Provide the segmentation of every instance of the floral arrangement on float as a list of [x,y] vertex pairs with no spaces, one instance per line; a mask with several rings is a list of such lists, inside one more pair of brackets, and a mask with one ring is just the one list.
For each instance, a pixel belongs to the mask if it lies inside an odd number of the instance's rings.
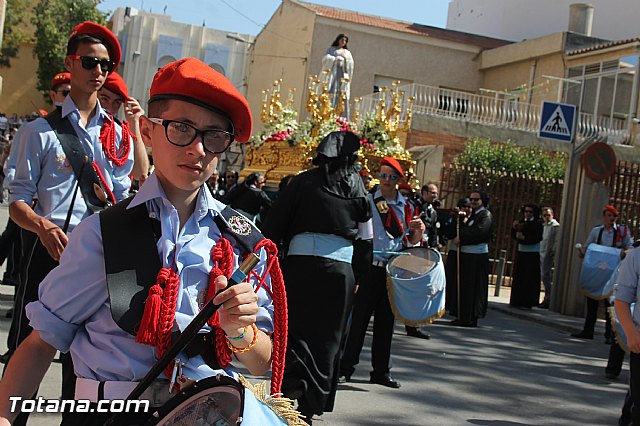
[[269,184],[277,184],[281,178],[289,174],[296,174],[311,167],[311,161],[315,147],[328,134],[335,131],[351,131],[361,137],[361,167],[367,171],[376,169],[381,159],[388,156],[398,159],[409,174],[412,174],[413,164],[410,153],[404,148],[404,140],[411,121],[411,106],[414,99],[408,98],[406,112],[403,117],[401,106],[404,94],[397,89],[398,82],[393,82],[393,88],[383,88],[379,99],[370,111],[360,118],[361,98],[355,99],[355,111],[351,120],[343,116],[345,97],[344,92],[335,106],[331,104],[332,95],[327,92],[327,86],[315,76],[311,76],[309,83],[307,101],[305,107],[309,118],[300,122],[297,111],[293,108],[295,89],[290,89],[286,101],[282,103],[281,94],[282,80],[275,81],[271,89],[263,91],[263,100],[260,117],[263,124],[263,131],[252,136],[246,158],[246,165],[240,176],[247,175],[255,171],[264,173]]

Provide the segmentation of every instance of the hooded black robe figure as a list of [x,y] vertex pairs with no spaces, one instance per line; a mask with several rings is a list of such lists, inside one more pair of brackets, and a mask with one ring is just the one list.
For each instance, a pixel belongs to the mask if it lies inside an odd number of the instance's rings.
[[349,132],[333,132],[321,141],[317,149],[317,155],[313,162],[317,167],[294,177],[272,208],[263,227],[263,233],[277,243],[282,243],[285,248],[283,271],[288,298],[289,334],[283,389],[284,396],[298,400],[299,410],[308,418],[333,409],[339,369],[340,349],[354,297],[355,284],[354,267],[371,264],[371,250],[355,250],[359,224],[368,222],[372,215],[364,186],[355,166],[360,142],[357,136]]

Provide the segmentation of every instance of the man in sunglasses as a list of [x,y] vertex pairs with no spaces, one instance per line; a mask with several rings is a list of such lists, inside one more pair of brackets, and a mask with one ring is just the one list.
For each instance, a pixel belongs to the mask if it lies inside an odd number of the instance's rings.
[[[370,374],[370,382],[393,388],[399,388],[400,384],[390,376],[390,354],[394,323],[394,317],[390,304],[386,287],[387,276],[385,267],[391,255],[374,254],[372,267],[362,281],[356,294],[352,316],[352,322],[341,364],[341,380],[349,381],[358,363],[370,317],[375,313],[373,330],[372,359],[373,370]],[[425,229],[424,223],[417,215],[417,211],[397,189],[400,179],[404,177],[404,173],[398,161],[390,157],[382,159],[378,176],[380,180],[380,188],[373,194],[368,195],[373,212],[373,251],[395,252],[404,247],[418,245],[422,240]]]
[[[18,145],[15,154],[16,174],[8,186],[10,194],[9,216],[23,229],[23,252],[28,254],[23,260],[20,283],[16,293],[15,310],[10,332],[9,352],[13,353],[20,342],[26,338],[31,330],[25,314],[25,305],[37,299],[39,283],[57,264],[68,241],[68,235],[81,220],[109,204],[122,200],[129,194],[130,182],[129,176],[133,162],[132,153],[128,145],[122,143],[122,128],[114,122],[98,102],[98,92],[108,75],[121,60],[121,48],[117,39],[107,27],[91,22],[84,22],[75,27],[70,35],[64,65],[71,75],[70,92],[58,110],[23,126],[16,136]],[[73,398],[73,370],[70,364],[63,361],[63,398]],[[39,203],[32,209],[32,202],[37,198]]]
[[62,72],[53,77],[51,84],[51,88],[49,94],[52,104],[57,108],[61,108],[64,101],[67,96],[70,92],[71,86],[70,84],[71,80],[71,74],[68,72]]
[[134,156],[134,163],[131,176],[141,184],[144,183],[149,171],[149,159],[140,132],[140,117],[144,115],[144,111],[136,99],[129,96],[127,86],[124,80],[116,71],[109,73],[104,84],[98,93],[98,98],[102,107],[116,118],[123,104],[125,105],[124,112],[127,125],[123,126],[123,129],[127,129],[133,137],[132,139]]

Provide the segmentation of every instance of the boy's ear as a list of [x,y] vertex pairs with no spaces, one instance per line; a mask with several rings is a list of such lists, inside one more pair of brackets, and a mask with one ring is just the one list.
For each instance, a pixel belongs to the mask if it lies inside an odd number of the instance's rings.
[[140,130],[144,145],[147,147],[152,147],[151,140],[151,135],[152,131],[153,123],[148,120],[146,116],[142,116],[139,123],[140,125]]

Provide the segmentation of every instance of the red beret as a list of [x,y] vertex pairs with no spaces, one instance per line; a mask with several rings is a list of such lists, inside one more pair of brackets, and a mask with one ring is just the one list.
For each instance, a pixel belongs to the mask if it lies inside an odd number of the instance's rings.
[[381,166],[385,165],[390,167],[397,171],[400,176],[404,178],[404,173],[400,164],[397,160],[391,157],[384,157],[381,162]]
[[240,142],[247,142],[251,136],[252,120],[250,109],[246,100],[226,77],[219,73],[203,62],[194,58],[184,58],[165,66],[157,72],[151,85],[149,103],[163,99],[176,99],[191,103],[213,111],[227,117],[233,125],[236,140]]
[[618,211],[614,206],[610,205],[605,205],[603,209],[603,214],[608,211],[608,212],[612,213],[615,217],[619,216],[619,212]]
[[97,23],[86,21],[76,26],[70,33],[69,40],[80,35],[89,35],[99,39],[102,41],[109,52],[110,60],[114,61],[116,68],[120,64],[121,56],[122,56],[120,43],[114,34],[107,28]]
[[122,97],[126,100],[128,97],[128,89],[126,84],[123,78],[116,72],[112,72],[108,74],[103,87],[112,92]]
[[57,85],[64,84],[70,84],[71,78],[71,74],[68,72],[62,72],[53,77],[51,81],[51,85],[50,86],[51,90],[54,90]]
[[413,189],[410,184],[406,183],[402,183],[398,185],[398,189],[400,190],[401,189],[407,190],[411,192],[413,192]]

